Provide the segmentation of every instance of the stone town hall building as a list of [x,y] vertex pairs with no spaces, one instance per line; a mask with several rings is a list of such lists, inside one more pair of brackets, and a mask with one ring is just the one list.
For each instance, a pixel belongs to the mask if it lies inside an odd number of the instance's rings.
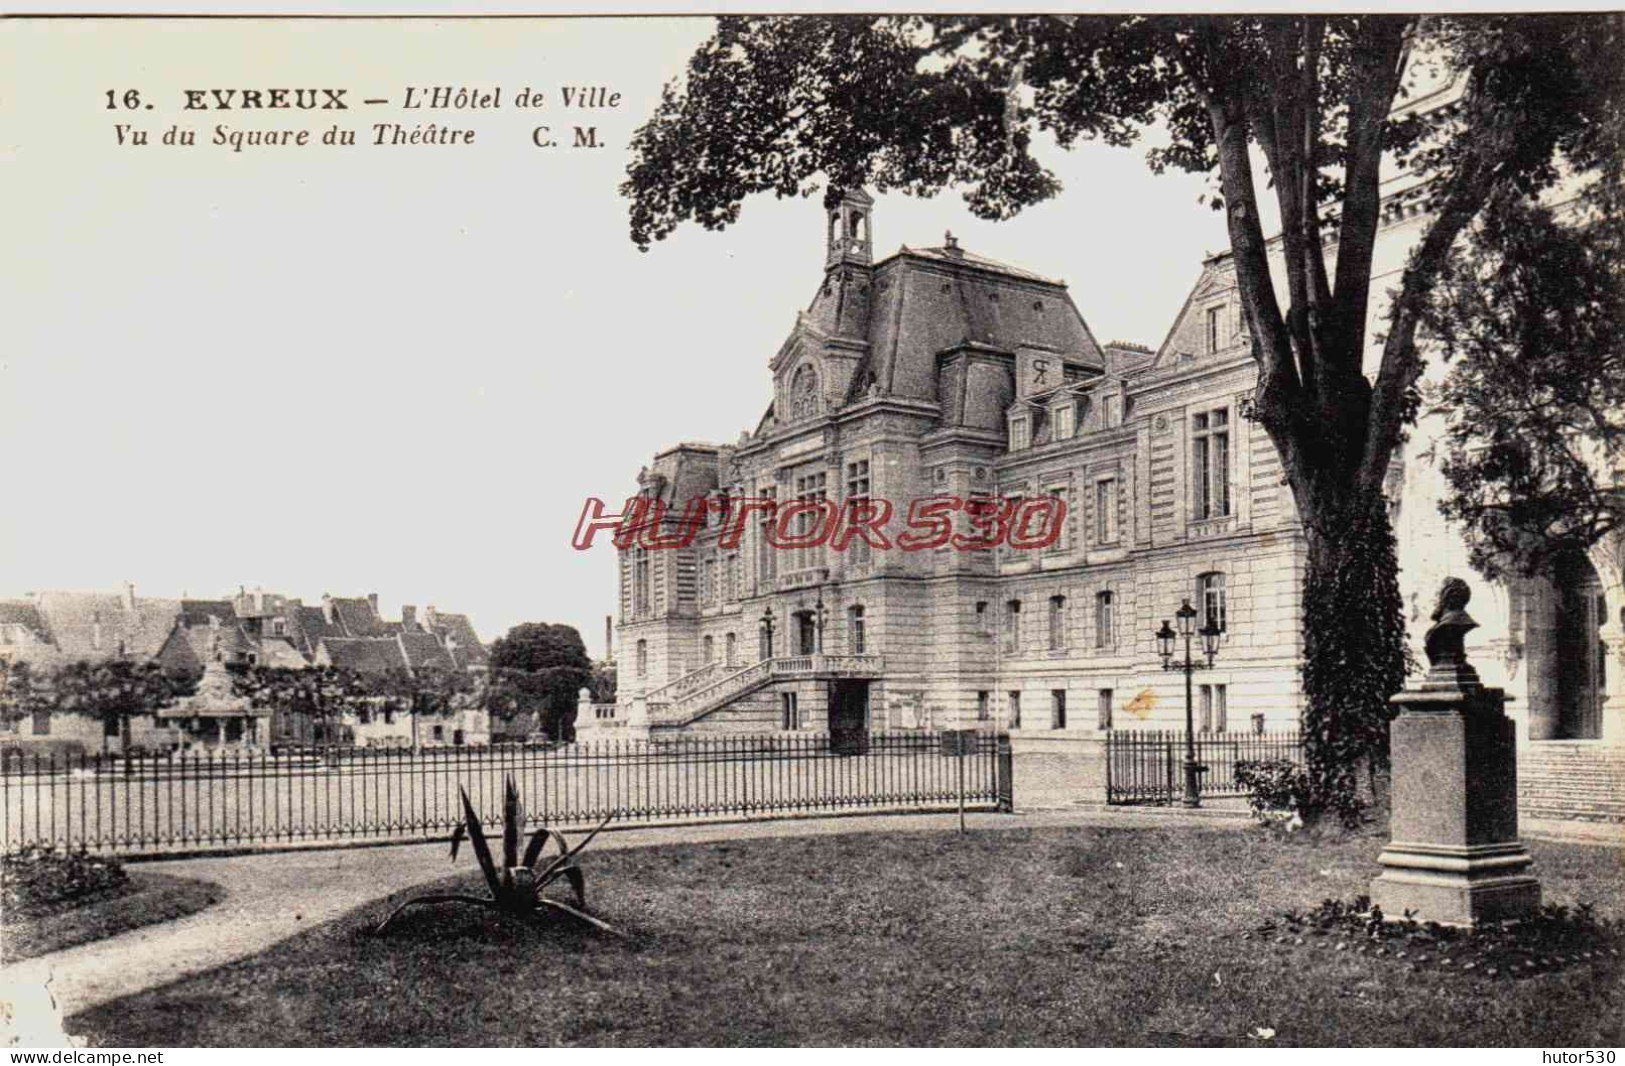
[[[639,493],[680,513],[691,498],[890,502],[895,532],[911,501],[934,495],[1061,498],[1067,515],[1059,540],[1046,550],[932,551],[769,547],[754,513],[736,547],[725,547],[718,516],[683,550],[619,550],[620,705],[595,711],[662,737],[697,731],[1008,729],[1018,749],[1099,767],[1098,741],[1107,729],[1183,728],[1183,676],[1161,670],[1152,633],[1187,599],[1225,631],[1215,667],[1196,677],[1196,728],[1216,732],[1296,728],[1301,708],[1301,587],[1305,546],[1273,443],[1244,413],[1257,375],[1229,254],[1210,257],[1159,349],[1097,341],[1064,284],[945,243],[872,260],[872,199],[857,191],[829,213],[823,278],[772,362],[773,403],[735,445],[681,444],[658,454],[639,477]],[[1486,683],[1505,687],[1520,737],[1520,805],[1526,816],[1625,824],[1625,531],[1535,577],[1488,583],[1468,568],[1464,543],[1436,509],[1445,487],[1429,452],[1443,431],[1442,414],[1426,414],[1392,464],[1388,488],[1411,634],[1418,646],[1441,577],[1457,573],[1474,585],[1475,661]],[[1386,180],[1373,290],[1391,288],[1428,217],[1427,182],[1403,172]],[[1450,107],[1442,92],[1407,107]]]
[[1187,599],[1225,631],[1216,668],[1198,678],[1198,726],[1216,731],[1290,727],[1298,716],[1299,588],[1304,547],[1274,447],[1243,411],[1255,372],[1237,301],[1194,295],[1161,350],[1097,340],[1062,282],[976,255],[953,240],[873,261],[870,198],[860,190],[829,212],[824,276],[771,365],[773,401],[756,426],[733,445],[681,444],[659,454],[639,478],[640,492],[678,511],[693,497],[890,502],[894,538],[912,501],[933,495],[1060,498],[1067,515],[1056,543],[1040,549],[885,551],[855,540],[844,550],[770,548],[756,514],[735,548],[719,544],[726,521],[716,516],[686,549],[620,551],[621,717],[647,723],[655,737],[680,730],[925,729],[976,723],[1022,735],[1065,736],[1115,727],[1172,727],[1183,722],[1183,679],[1161,670],[1152,633]]

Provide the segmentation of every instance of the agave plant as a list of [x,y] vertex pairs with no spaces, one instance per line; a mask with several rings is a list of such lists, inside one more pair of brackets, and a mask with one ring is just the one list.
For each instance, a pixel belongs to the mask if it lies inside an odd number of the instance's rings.
[[[563,912],[617,936],[625,936],[605,922],[585,912],[585,880],[583,871],[573,860],[616,815],[612,812],[572,849],[562,834],[545,826],[534,831],[521,857],[519,850],[521,828],[524,823],[524,809],[511,775],[505,783],[501,865],[499,869],[482,825],[465,789],[460,789],[465,819],[455,829],[451,838],[451,856],[454,861],[464,838],[469,840],[491,893],[489,898],[459,893],[433,894],[410,899],[390,913],[373,931],[379,935],[401,913],[411,906],[447,902],[464,902],[491,909],[510,916],[527,918],[545,909]],[[547,887],[560,880],[567,880],[574,891],[576,907],[543,895]],[[549,862],[544,859],[550,843],[556,846],[557,853]]]

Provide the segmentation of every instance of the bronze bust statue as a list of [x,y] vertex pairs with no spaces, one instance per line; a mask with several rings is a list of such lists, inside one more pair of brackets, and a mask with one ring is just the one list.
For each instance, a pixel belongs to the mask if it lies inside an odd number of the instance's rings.
[[1441,584],[1432,616],[1433,624],[1425,635],[1424,648],[1430,667],[1461,665],[1466,663],[1464,640],[1467,633],[1479,626],[1466,612],[1465,608],[1471,597],[1470,589],[1466,582],[1456,577],[1447,577]]

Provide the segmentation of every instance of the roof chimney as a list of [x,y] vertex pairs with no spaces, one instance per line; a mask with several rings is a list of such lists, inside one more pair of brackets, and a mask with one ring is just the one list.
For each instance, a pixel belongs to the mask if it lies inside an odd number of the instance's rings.
[[373,617],[378,617],[378,593],[369,593],[367,597]]
[[330,595],[324,592],[322,596],[322,611],[325,622],[329,625],[334,624],[335,618],[335,614],[332,599]]
[[134,582],[125,581],[123,587],[123,602],[124,608],[127,612],[134,613],[136,609],[136,596]]
[[424,627],[431,630],[438,628],[438,618],[435,606],[431,604],[424,608]]
[[416,609],[415,605],[403,605],[401,609],[403,627],[407,632],[415,631],[416,627]]

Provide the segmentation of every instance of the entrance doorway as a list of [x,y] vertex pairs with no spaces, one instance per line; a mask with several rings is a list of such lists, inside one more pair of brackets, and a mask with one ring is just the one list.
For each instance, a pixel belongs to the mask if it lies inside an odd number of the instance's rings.
[[1558,736],[1565,739],[1599,739],[1601,734],[1601,703],[1603,698],[1606,651],[1600,637],[1600,628],[1606,617],[1601,581],[1592,565],[1582,554],[1574,553],[1561,559],[1557,567],[1558,602],[1555,639],[1556,659],[1556,692]]
[[804,656],[817,654],[816,625],[811,611],[795,613],[796,629],[796,645],[795,654]]
[[829,726],[831,750],[840,754],[862,754],[868,750],[869,705],[869,682],[865,680],[834,680],[829,683]]
[[1572,552],[1559,557],[1544,575],[1517,580],[1527,603],[1526,637],[1529,677],[1530,738],[1534,740],[1589,740],[1601,737],[1601,713],[1606,685],[1606,649],[1599,632],[1607,617],[1607,605],[1600,577],[1584,553]]

